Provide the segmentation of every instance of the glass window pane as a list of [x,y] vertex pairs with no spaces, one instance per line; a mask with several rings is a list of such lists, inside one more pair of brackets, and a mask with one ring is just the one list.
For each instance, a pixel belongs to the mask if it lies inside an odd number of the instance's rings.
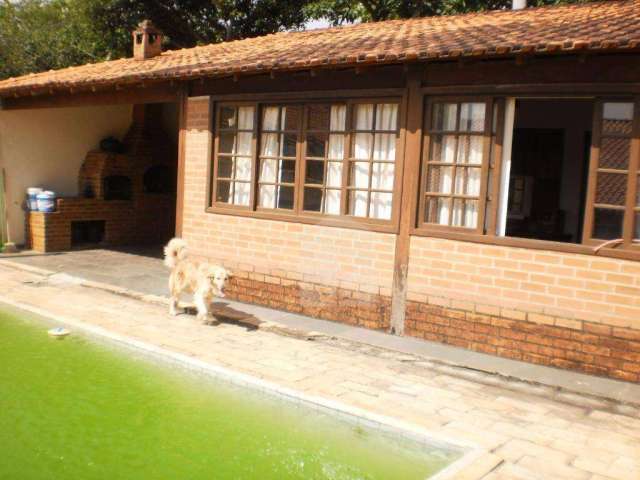
[[287,106],[282,108],[282,129],[286,131],[294,131],[298,130],[302,116],[302,110],[301,106],[297,105]]
[[238,109],[238,129],[243,130],[253,130],[254,114],[254,106],[245,106]]
[[451,201],[451,198],[433,197],[428,197],[427,202],[425,216],[425,222],[443,225],[449,225],[449,217]]
[[602,124],[603,133],[608,134],[615,134],[630,135],[632,132],[632,126],[634,105],[630,102],[605,102],[603,110],[603,126]]
[[237,157],[235,161],[236,161],[236,167],[235,178],[238,180],[247,180],[247,181],[251,180],[252,175],[251,174],[251,157]]
[[359,190],[353,190],[349,192],[349,214],[355,216],[362,217],[366,217],[367,213],[367,192]]
[[480,196],[481,176],[481,168],[467,168],[467,183],[466,190],[465,194],[471,196]]
[[262,182],[267,182],[274,183],[276,180],[278,161],[271,159],[261,160],[260,174],[259,179]]
[[458,142],[457,163],[477,164],[478,165],[482,164],[484,143],[484,137],[480,136],[476,136],[460,135]]
[[259,206],[269,208],[274,208],[275,204],[275,186],[271,185],[261,185],[259,191]]
[[324,158],[326,150],[327,136],[326,134],[316,133],[318,134],[308,134],[306,141],[306,157],[317,157]]
[[374,104],[359,104],[355,106],[355,126],[354,124],[356,130],[373,130],[373,120]]
[[307,160],[306,164],[306,168],[305,183],[312,184],[318,184],[322,185],[324,181],[324,161]]
[[452,183],[452,167],[438,166],[430,166],[428,171],[427,182],[427,191],[447,194],[451,193]]
[[218,149],[219,153],[225,153],[229,154],[234,153],[235,145],[236,135],[232,133],[224,133],[219,135],[219,142]]
[[616,210],[597,208],[595,208],[594,215],[593,238],[597,239],[608,240],[622,238],[622,230],[624,211],[620,210]]
[[218,181],[216,188],[216,201],[219,202],[230,203],[231,197],[230,198],[231,186],[230,188],[231,183],[226,181]]
[[342,181],[342,163],[336,162],[328,162],[327,169],[327,180],[326,184],[330,187],[341,187]]
[[629,138],[603,137],[601,141],[599,163],[599,167],[613,169],[626,170],[629,164],[630,148],[631,141]]
[[432,130],[456,131],[457,109],[457,105],[454,103],[435,103],[433,108]]
[[328,159],[344,159],[344,138],[345,138],[343,134],[333,134],[329,136],[329,144]]
[[287,183],[293,183],[295,179],[295,160],[281,160],[280,167],[280,182]]
[[394,171],[395,165],[391,163],[372,163],[372,189],[389,190],[393,190],[394,178]]
[[346,105],[332,105],[331,109],[330,126],[330,131],[344,131],[346,124]]
[[397,127],[397,122],[398,104],[377,104],[376,121],[376,130],[391,130],[395,131]]
[[369,188],[369,162],[351,162],[351,186],[354,186],[358,188]]
[[233,159],[229,157],[218,157],[218,168],[217,177],[222,178],[232,178],[233,174]]
[[595,203],[621,206],[625,204],[627,181],[627,174],[606,173],[600,172],[597,175],[596,198]]
[[265,131],[278,131],[278,123],[279,107],[266,107],[263,109],[262,122],[261,129]]
[[237,136],[237,144],[235,153],[242,155],[251,155],[252,142],[253,134],[249,132],[239,132]]
[[460,106],[460,122],[459,131],[473,131],[480,132],[484,131],[486,104],[479,102],[475,102],[473,103],[462,103]]
[[462,199],[454,199],[453,201],[452,226],[463,226],[464,210],[464,203]]
[[380,219],[390,219],[392,212],[392,193],[372,192],[371,197],[370,217]]
[[262,134],[261,141],[261,155],[264,156],[274,157],[278,156],[278,134],[274,133],[268,133],[266,134]]
[[331,107],[326,104],[312,104],[308,106],[308,121],[307,130],[328,130],[329,128],[331,112]]
[[287,157],[296,157],[297,135],[295,134],[284,134],[282,137],[282,156]]
[[325,204],[324,213],[337,215],[340,214],[341,193],[340,190],[326,190],[325,195]]
[[220,108],[219,119],[219,127],[224,129],[235,128],[235,118],[236,108],[229,106],[224,106]]
[[374,141],[374,147],[373,158],[376,160],[382,160],[395,161],[396,134],[376,134]]
[[294,187],[290,186],[277,186],[277,208],[286,209],[292,209],[294,202]]
[[635,227],[634,230],[634,239],[639,240],[640,238],[640,212],[636,212],[634,216]]
[[456,136],[436,134],[432,136],[430,152],[430,161],[434,162],[453,163],[455,158],[456,144]]
[[233,203],[237,205],[248,206],[250,199],[250,183],[234,182],[234,199]]
[[357,159],[369,159],[371,155],[372,151],[372,145],[373,135],[369,133],[356,133],[354,137],[353,157]]
[[310,211],[321,212],[322,202],[322,189],[316,188],[312,188],[306,187],[304,190],[304,195],[303,210]]

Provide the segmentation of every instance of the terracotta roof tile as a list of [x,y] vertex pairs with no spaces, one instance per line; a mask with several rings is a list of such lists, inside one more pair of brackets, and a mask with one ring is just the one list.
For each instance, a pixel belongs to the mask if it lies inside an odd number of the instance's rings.
[[129,58],[39,73],[0,81],[0,96],[22,95],[34,90],[79,89],[152,80],[223,76],[238,73],[255,73],[273,70],[291,70],[320,66],[396,63],[430,59],[466,56],[496,56],[520,53],[532,53],[640,48],[640,0],[613,0],[601,2],[511,11],[498,11],[452,16],[397,20],[299,32],[285,32],[248,39],[164,52],[158,57],[140,61]]

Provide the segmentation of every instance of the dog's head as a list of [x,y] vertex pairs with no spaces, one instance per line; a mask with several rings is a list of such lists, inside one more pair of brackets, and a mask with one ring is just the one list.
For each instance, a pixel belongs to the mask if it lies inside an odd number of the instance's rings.
[[216,295],[221,297],[225,296],[224,292],[227,282],[232,275],[230,271],[222,267],[216,266],[210,268],[207,276],[212,286],[216,292]]

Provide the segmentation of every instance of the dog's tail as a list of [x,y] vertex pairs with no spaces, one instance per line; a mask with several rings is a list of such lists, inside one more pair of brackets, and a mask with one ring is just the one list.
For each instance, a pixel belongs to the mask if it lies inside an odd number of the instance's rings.
[[164,265],[170,268],[174,268],[180,261],[184,260],[187,256],[187,250],[186,243],[183,239],[179,238],[173,238],[164,248]]

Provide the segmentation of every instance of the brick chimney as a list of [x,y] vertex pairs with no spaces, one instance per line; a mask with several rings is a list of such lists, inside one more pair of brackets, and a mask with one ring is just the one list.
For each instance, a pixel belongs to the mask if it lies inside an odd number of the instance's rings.
[[134,58],[137,60],[143,60],[155,57],[161,54],[162,50],[161,44],[163,35],[161,31],[156,28],[150,20],[143,20],[133,32],[133,48]]

